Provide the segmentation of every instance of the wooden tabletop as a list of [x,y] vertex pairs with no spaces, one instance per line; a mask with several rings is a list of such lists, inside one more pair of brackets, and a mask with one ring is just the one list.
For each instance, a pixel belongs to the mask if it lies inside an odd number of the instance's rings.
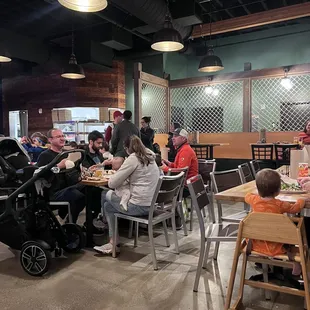
[[106,179],[101,179],[100,181],[88,180],[82,180],[80,183],[87,186],[92,186],[96,187],[107,186],[108,184],[108,180]]
[[[257,195],[257,190],[256,186],[255,181],[252,181],[241,185],[219,193],[214,196],[216,200],[222,201],[239,202],[244,202],[246,194],[251,193],[256,193]],[[300,198],[309,199],[309,201],[307,202],[305,207],[310,209],[310,193],[305,193],[307,194],[281,194],[276,198],[283,201],[294,202],[295,202]]]
[[198,147],[215,146],[227,146],[231,144],[227,143],[201,143],[201,144],[199,143],[197,144],[190,144],[191,146],[196,147],[196,146]]

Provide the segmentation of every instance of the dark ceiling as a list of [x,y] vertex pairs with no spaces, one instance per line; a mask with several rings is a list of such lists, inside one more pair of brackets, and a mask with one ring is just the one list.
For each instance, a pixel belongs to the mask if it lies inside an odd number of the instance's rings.
[[[116,56],[120,57],[150,49],[150,43],[153,32],[161,25],[147,24],[148,18],[140,14],[134,14],[123,8],[127,5],[121,6],[123,1],[130,3],[138,3],[142,1],[136,0],[132,1],[128,0],[110,0],[107,9],[99,13],[81,13],[73,12],[61,6],[57,0],[0,0],[0,28],[47,43],[55,47],[66,48],[71,45],[71,32],[73,26],[77,37],[82,33],[93,40],[111,48]],[[191,27],[195,24],[210,22],[210,15],[213,22],[224,20],[306,2],[307,0],[190,0],[170,0],[170,10],[173,18],[179,18],[178,24],[185,29],[184,33],[190,33]],[[256,31],[268,28],[284,26],[288,24],[309,23],[309,18],[295,20],[237,32],[218,35],[216,37],[230,36],[242,33]],[[159,14],[159,8],[155,4],[160,1],[162,6],[166,0],[150,0],[152,5],[154,4],[154,15]],[[187,9],[185,5],[189,4],[189,17],[181,19]],[[106,37],[121,29],[120,33],[114,34],[118,39]],[[195,39],[197,45],[201,39]],[[195,13],[193,7],[195,1]],[[111,28],[112,23],[115,27]]]

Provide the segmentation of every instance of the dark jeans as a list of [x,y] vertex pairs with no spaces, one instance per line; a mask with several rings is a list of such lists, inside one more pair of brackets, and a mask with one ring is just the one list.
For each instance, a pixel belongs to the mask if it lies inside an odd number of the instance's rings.
[[[85,196],[83,192],[83,190],[85,186],[80,184],[77,184],[63,189],[57,192],[51,197],[51,201],[65,201],[70,203],[70,209],[72,216],[73,223],[76,223],[77,220],[80,212],[84,209],[85,205]],[[60,207],[59,210],[59,216],[64,219],[68,212],[68,211],[66,207]]]

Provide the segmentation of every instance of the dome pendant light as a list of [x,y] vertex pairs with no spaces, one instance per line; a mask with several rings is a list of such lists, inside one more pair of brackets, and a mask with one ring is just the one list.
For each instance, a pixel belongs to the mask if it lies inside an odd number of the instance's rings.
[[9,57],[5,55],[1,55],[0,53],[0,63],[7,63],[12,61],[13,60]]
[[180,34],[173,26],[171,18],[169,11],[168,2],[169,4],[168,0],[167,1],[167,13],[165,18],[164,27],[164,28],[155,33],[151,47],[154,50],[164,52],[172,52],[181,50],[185,47],[184,46],[182,38]]
[[65,68],[62,74],[60,75],[64,78],[71,79],[81,79],[85,78],[84,70],[83,70],[82,66],[78,65],[77,62],[74,52],[74,33],[72,30],[72,51],[69,63]]
[[[214,54],[213,46],[209,44],[207,54],[200,62],[198,70],[200,72],[214,72],[219,71],[224,69],[224,67],[220,58]],[[210,35],[209,40],[211,43],[211,36],[212,34],[211,29],[212,25],[212,21],[211,0],[210,2]]]
[[59,3],[65,7],[72,10],[82,12],[97,12],[103,10],[107,7],[108,3],[107,0],[58,0]]

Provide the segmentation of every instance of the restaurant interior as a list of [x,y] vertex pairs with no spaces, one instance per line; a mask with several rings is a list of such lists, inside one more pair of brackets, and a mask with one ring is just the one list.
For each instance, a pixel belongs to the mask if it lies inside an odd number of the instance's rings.
[[[310,65],[310,1],[304,0],[0,0],[0,273],[1,309],[13,310],[36,309],[66,310],[105,309],[210,309],[285,310],[310,309],[310,254],[307,241],[310,237]],[[112,188],[112,177],[102,167],[93,173],[90,167],[83,168],[82,158],[92,148],[91,132],[100,132],[104,143],[108,128],[112,126],[112,140],[128,112],[132,111],[132,122],[140,133],[142,118],[151,117],[149,127],[153,129],[152,149],[163,161],[158,164],[161,175],[152,188],[149,216],[126,213],[127,209],[115,213],[114,233],[95,234],[92,221],[106,214],[106,203],[102,203],[102,210],[97,216],[92,208],[101,201],[101,193]],[[63,170],[80,169],[79,184],[84,187],[85,202],[75,225],[68,200],[47,201],[38,186],[51,187],[43,182],[44,173],[56,174],[64,153],[74,166],[65,165]],[[46,138],[45,153],[53,143],[53,132],[61,133],[56,138],[64,139],[64,152],[41,168],[38,157],[23,144],[38,148],[30,139],[40,133]],[[192,167],[173,165],[184,144],[178,146],[175,141],[184,137],[193,152],[198,173],[189,176]],[[29,237],[28,221],[35,225],[36,235],[49,211],[48,231],[56,231],[52,246],[42,238]],[[249,195],[255,195],[263,201],[276,197],[283,202],[277,211],[257,211]],[[72,226],[79,226],[80,243],[75,254],[70,244],[61,245],[72,237]],[[67,211],[66,228],[50,222],[58,219],[56,209],[63,204]],[[280,188],[269,195],[263,195],[259,186],[266,187],[278,175]],[[95,249],[104,242],[113,247],[107,256]],[[273,254],[258,252],[255,241],[263,243]],[[11,240],[15,234],[24,239],[21,247]],[[270,246],[280,245],[282,253],[272,252]],[[124,140],[126,155],[124,166],[131,156]],[[121,124],[115,122],[116,114],[125,117]],[[260,186],[259,179],[264,174],[271,173]],[[16,167],[9,159],[15,156],[19,162]],[[171,150],[176,148],[176,158],[171,159]],[[48,212],[42,210],[43,196]],[[70,149],[73,141],[78,150]],[[13,177],[18,186],[10,184]],[[134,194],[130,184],[130,198]]]

